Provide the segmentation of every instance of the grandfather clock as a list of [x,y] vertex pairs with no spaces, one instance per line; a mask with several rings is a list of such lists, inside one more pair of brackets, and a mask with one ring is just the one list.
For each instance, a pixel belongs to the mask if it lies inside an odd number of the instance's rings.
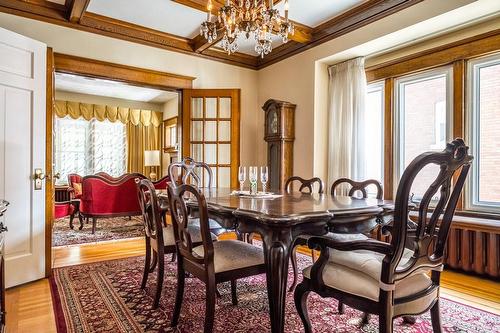
[[278,190],[282,190],[287,179],[293,175],[293,147],[295,127],[294,124],[296,105],[287,102],[270,99],[264,104],[263,109],[265,112],[265,134],[264,138],[268,145],[267,150],[267,156],[269,171],[270,189]]

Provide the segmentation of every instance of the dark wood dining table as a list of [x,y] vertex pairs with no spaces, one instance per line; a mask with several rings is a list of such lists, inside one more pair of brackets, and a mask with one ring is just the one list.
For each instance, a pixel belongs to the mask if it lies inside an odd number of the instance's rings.
[[[296,238],[301,234],[318,235],[325,235],[328,231],[328,225],[336,231],[335,226],[338,225],[340,231],[346,233],[356,233],[373,227],[365,223],[373,223],[374,219],[363,219],[356,221],[356,216],[375,216],[381,213],[388,204],[387,201],[375,199],[361,199],[345,196],[333,196],[329,194],[279,193],[280,197],[270,198],[253,198],[231,195],[231,189],[215,188],[201,190],[205,196],[207,202],[209,217],[215,220],[226,228],[234,228],[239,233],[258,233],[262,239],[265,259],[268,297],[271,325],[271,332],[276,333],[284,332],[288,269],[292,246]],[[166,200],[166,192],[159,195],[160,200]],[[196,214],[196,208],[193,204],[193,210]]]

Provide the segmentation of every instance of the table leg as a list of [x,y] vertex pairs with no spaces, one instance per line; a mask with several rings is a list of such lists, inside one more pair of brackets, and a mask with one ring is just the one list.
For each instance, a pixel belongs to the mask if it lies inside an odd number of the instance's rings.
[[267,233],[263,233],[263,242],[266,270],[267,286],[270,310],[271,332],[276,333],[283,333],[285,321],[285,306],[287,290],[288,264],[292,242],[291,232],[288,230],[274,230]]

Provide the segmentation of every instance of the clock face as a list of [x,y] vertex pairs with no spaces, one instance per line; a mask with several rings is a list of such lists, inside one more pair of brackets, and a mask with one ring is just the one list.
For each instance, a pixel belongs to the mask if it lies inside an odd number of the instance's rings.
[[269,133],[272,134],[277,134],[278,132],[278,119],[277,112],[275,111],[271,111],[269,114]]

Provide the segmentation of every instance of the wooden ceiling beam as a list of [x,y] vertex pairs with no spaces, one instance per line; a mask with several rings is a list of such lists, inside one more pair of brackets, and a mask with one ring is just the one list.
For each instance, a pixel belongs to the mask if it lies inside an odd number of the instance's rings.
[[31,18],[35,17],[45,18],[45,20],[53,20],[64,21],[66,18],[66,13],[67,11],[65,6],[60,4],[47,1],[43,0],[32,0],[28,1],[16,0],[0,0],[0,10],[4,12],[24,16],[28,15],[21,15],[22,13],[26,13],[32,16]]
[[68,13],[68,20],[73,23],[78,23],[84,14],[90,2],[90,0],[66,0],[66,6]]

